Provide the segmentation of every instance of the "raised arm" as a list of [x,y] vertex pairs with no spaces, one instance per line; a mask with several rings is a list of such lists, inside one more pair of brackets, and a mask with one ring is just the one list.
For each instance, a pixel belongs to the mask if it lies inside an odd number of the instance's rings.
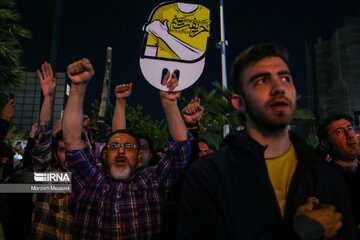
[[198,144],[199,136],[199,124],[198,124],[202,116],[204,109],[200,104],[200,98],[195,98],[191,100],[189,104],[182,110],[182,114],[184,118],[185,124],[189,132],[194,138],[191,142],[191,157],[189,162],[188,165],[193,161],[199,157],[199,148]]
[[203,113],[204,109],[200,104],[200,98],[195,97],[195,98],[191,100],[189,104],[182,110],[182,114],[184,118],[186,124],[195,124],[199,122]]
[[47,122],[51,120],[52,108],[54,97],[56,85],[56,79],[53,75],[53,72],[50,64],[46,62],[44,62],[41,66],[42,71],[42,75],[40,71],[41,70],[37,70],[37,73],[40,80],[43,96],[44,94],[44,99],[41,110],[40,117],[40,125],[44,125],[46,121]]
[[123,84],[116,86],[115,90],[116,102],[113,118],[112,123],[112,130],[114,133],[114,131],[122,129],[126,129],[126,120],[125,113],[126,99],[131,95],[132,87],[132,83],[128,84]]
[[72,83],[71,89],[67,104],[65,109],[63,121],[63,135],[65,146],[67,150],[78,150],[83,149],[85,145],[81,139],[81,137],[83,126],[83,104],[87,85],[94,73],[93,67],[88,59],[84,58],[83,59],[73,63],[68,66],[67,70],[67,74]]
[[[52,130],[52,124],[51,120],[52,116],[52,108],[53,104],[56,85],[56,80],[54,76],[50,63],[45,62],[41,66],[41,73],[38,69],[37,73],[40,80],[41,89],[44,96],[44,100],[41,108],[40,117],[40,125],[36,127],[40,129],[41,134],[39,136],[38,141],[35,142],[34,150],[32,155],[33,167],[35,171],[46,171],[50,165],[49,164],[52,158],[52,148],[51,150],[52,142],[51,134]],[[32,134],[35,134],[35,129],[33,129]]]
[[175,74],[168,72],[164,77],[162,81],[162,85],[166,85],[169,89],[169,92],[160,91],[161,100],[166,117],[168,122],[170,135],[177,141],[183,141],[187,140],[187,130],[177,105],[177,99],[180,95],[180,92],[175,92],[173,91],[178,84],[178,80]]
[[63,114],[63,112],[62,110],[60,118],[58,119],[54,127],[52,134],[53,137],[55,137],[58,131],[59,132],[61,129],[62,131]]

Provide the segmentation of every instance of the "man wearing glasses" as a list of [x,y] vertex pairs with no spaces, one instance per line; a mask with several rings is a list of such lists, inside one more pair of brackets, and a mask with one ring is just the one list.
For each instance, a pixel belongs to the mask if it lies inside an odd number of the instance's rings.
[[166,155],[160,163],[154,168],[148,168],[139,172],[138,167],[141,154],[138,140],[129,132],[120,129],[111,134],[107,147],[107,156],[104,162],[104,168],[98,167],[92,156],[90,146],[85,144],[81,139],[83,102],[87,84],[94,73],[93,68],[88,59],[83,59],[68,66],[67,74],[72,82],[71,91],[65,111],[63,123],[64,141],[66,149],[67,167],[73,173],[72,180],[75,209],[75,239],[150,239],[160,232],[160,205],[165,199],[171,187],[184,170],[190,154],[190,144],[186,128],[177,105],[178,92],[172,92],[178,83],[175,74],[167,73],[162,84],[169,88],[169,92],[160,91],[161,100],[168,123],[171,137]]

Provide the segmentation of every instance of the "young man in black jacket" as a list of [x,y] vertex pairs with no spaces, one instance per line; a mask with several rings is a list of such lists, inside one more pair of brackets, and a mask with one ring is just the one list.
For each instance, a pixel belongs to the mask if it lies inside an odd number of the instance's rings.
[[233,65],[232,74],[235,93],[232,98],[233,107],[246,114],[246,129],[229,134],[224,140],[221,149],[198,160],[186,171],[180,208],[179,233],[181,239],[321,239],[325,238],[344,239],[355,239],[355,232],[349,200],[344,181],[338,172],[330,166],[318,160],[310,147],[289,132],[289,124],[293,117],[296,107],[296,92],[291,74],[287,64],[287,53],[285,49],[273,44],[259,44],[251,47],[238,56]]

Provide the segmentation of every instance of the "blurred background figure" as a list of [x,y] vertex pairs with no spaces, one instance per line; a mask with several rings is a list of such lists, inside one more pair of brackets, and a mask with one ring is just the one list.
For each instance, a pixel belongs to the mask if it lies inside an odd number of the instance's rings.
[[205,156],[206,155],[210,153],[210,149],[208,144],[206,140],[204,139],[199,139],[198,143],[199,149],[199,157]]

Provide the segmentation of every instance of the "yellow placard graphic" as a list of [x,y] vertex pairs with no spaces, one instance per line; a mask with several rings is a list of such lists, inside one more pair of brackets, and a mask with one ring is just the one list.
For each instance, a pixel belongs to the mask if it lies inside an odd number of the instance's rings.
[[181,59],[187,61],[198,59],[203,55],[206,49],[207,39],[210,34],[210,18],[209,20],[210,10],[200,5],[192,12],[182,12],[179,8],[177,3],[173,3],[161,7],[157,9],[149,23],[145,27],[145,31],[149,33],[146,43],[146,47],[152,47],[156,48],[156,57],[175,59]]
[[179,74],[179,90],[183,89],[193,84],[200,76],[204,67],[205,53],[207,45],[207,39],[210,35],[210,10],[202,5],[176,2],[166,3],[161,4],[154,9],[148,21],[143,28],[145,34],[140,64],[142,72],[149,83],[160,89],[165,89],[160,84],[163,71],[168,70],[171,72],[177,71]]

